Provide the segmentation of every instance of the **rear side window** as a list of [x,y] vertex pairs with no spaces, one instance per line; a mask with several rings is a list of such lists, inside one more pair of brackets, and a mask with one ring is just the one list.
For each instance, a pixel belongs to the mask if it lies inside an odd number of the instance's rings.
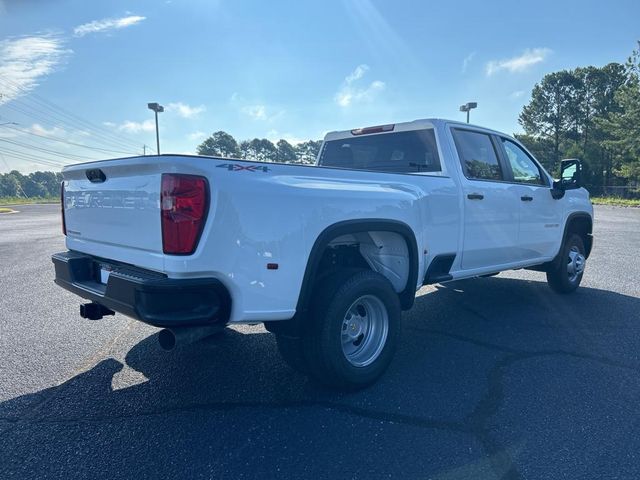
[[495,149],[489,135],[483,133],[472,131],[455,129],[453,132],[454,139],[459,157],[466,175],[469,179],[496,180],[503,180],[502,172]]
[[323,150],[318,164],[324,166],[397,173],[441,172],[441,166],[433,129],[427,129],[356,137],[325,142]]

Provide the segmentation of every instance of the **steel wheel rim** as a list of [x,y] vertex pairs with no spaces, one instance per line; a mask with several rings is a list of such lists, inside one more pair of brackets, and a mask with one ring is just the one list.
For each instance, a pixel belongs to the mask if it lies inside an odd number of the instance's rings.
[[569,252],[568,257],[567,271],[568,277],[570,282],[575,282],[577,279],[584,271],[586,259],[577,246],[572,246]]
[[386,343],[389,326],[389,316],[385,305],[378,297],[371,295],[364,295],[355,300],[347,310],[342,323],[341,337],[342,349],[346,359],[355,367],[364,367],[369,365],[379,357]]

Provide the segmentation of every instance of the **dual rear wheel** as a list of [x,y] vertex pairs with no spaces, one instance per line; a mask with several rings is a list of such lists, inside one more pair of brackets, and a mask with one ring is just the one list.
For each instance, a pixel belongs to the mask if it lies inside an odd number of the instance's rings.
[[399,339],[401,307],[398,296],[388,280],[378,273],[368,270],[338,272],[316,285],[310,316],[300,326],[301,330],[294,335],[280,333],[276,335],[279,351],[290,366],[302,373],[310,375],[325,385],[343,390],[356,390],[368,386],[384,373],[391,361]]

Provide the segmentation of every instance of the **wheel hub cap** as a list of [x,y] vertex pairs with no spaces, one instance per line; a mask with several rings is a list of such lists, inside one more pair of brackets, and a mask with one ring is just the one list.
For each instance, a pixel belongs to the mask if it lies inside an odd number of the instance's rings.
[[388,332],[388,314],[385,306],[380,299],[372,295],[366,295],[359,298],[348,308],[343,320],[341,336],[342,348],[345,357],[354,366],[363,367],[372,363],[381,353],[386,343]]
[[576,280],[584,271],[586,260],[585,256],[579,251],[578,247],[574,246],[569,252],[569,255],[567,267],[567,271],[569,279],[572,282]]

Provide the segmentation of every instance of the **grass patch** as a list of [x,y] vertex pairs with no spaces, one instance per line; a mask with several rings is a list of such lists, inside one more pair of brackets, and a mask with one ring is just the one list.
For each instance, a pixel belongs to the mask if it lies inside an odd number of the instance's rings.
[[9,208],[0,207],[0,214],[6,213],[10,213],[14,211],[13,210]]
[[18,197],[0,197],[0,206],[13,205],[19,205],[39,203],[59,203],[61,198],[52,196],[50,197],[34,197],[30,198]]
[[627,199],[615,197],[591,197],[591,202],[595,205],[606,205],[617,206],[636,207],[640,207],[640,199]]

